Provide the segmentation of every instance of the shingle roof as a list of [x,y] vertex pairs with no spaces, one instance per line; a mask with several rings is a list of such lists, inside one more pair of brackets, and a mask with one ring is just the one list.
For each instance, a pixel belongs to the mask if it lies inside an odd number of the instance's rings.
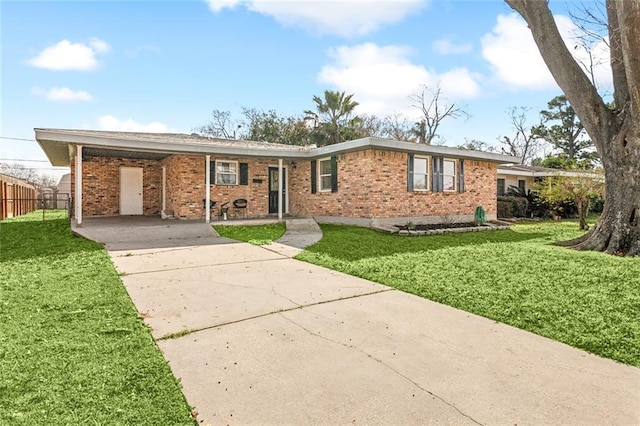
[[69,166],[71,149],[75,145],[83,145],[89,152],[102,150],[135,152],[146,155],[168,155],[179,153],[205,155],[297,159],[310,159],[368,149],[376,149],[428,155],[447,156],[492,162],[500,164],[518,162],[519,158],[500,154],[421,144],[370,137],[344,142],[318,148],[314,145],[304,146],[277,144],[268,142],[211,138],[195,134],[120,132],[88,130],[35,128],[36,139],[54,166]]

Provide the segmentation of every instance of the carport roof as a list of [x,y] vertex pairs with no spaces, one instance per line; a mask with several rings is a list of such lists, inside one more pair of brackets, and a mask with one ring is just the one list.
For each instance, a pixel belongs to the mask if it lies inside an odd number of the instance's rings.
[[304,146],[277,144],[267,142],[211,138],[195,134],[121,132],[65,129],[35,128],[36,139],[54,166],[70,166],[74,145],[81,145],[93,152],[117,152],[134,154],[141,158],[158,158],[173,154],[188,154],[295,159],[315,159],[337,154],[368,149],[408,152],[417,154],[449,156],[504,164],[520,162],[519,158],[500,154],[421,144],[379,138],[369,137],[318,148],[314,145]]

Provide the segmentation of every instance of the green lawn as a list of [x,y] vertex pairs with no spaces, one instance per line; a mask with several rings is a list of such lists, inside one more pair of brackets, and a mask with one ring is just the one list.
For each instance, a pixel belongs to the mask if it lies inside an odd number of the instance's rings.
[[222,236],[228,238],[251,243],[257,245],[263,245],[268,244],[280,238],[286,230],[285,223],[274,223],[272,224],[248,226],[232,225],[217,225],[213,228]]
[[32,424],[195,425],[188,406],[177,382],[128,296],[105,250],[97,243],[71,236],[68,221],[64,219],[64,211],[57,220],[48,211],[47,220],[43,222],[41,211],[0,223],[0,424]]
[[322,225],[323,239],[300,254],[296,258],[374,281],[445,304],[546,336],[602,356],[640,367],[640,258],[621,258],[593,252],[578,252],[552,245],[554,241],[569,239],[581,235],[574,221],[517,224],[512,230],[414,237],[383,234],[369,229],[334,225]]

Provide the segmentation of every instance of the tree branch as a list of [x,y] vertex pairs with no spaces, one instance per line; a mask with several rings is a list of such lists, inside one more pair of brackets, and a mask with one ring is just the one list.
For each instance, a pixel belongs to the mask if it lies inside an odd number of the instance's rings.
[[[619,37],[620,49],[616,49],[619,59],[621,56],[627,82],[633,83],[624,85],[628,88],[628,97],[630,104],[630,112],[633,116],[635,122],[640,122],[640,83],[640,1],[636,0],[608,0],[607,4],[611,7],[610,11],[617,12],[615,13],[617,20]],[[612,49],[612,67],[613,65],[613,51]],[[624,108],[624,105],[620,105],[619,108]]]
[[570,101],[588,132],[599,150],[604,149],[609,140],[602,136],[610,133],[601,131],[613,120],[612,113],[597,92],[595,88],[580,66],[573,57],[562,39],[548,5],[548,1],[530,0],[504,0],[507,4],[519,13],[527,23],[542,57],[555,80]]

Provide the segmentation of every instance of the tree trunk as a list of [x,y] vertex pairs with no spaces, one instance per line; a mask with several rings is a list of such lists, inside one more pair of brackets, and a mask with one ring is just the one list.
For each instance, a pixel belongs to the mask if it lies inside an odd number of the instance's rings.
[[588,230],[589,228],[588,223],[587,225],[586,218],[588,213],[589,207],[589,203],[588,199],[586,200],[580,199],[576,199],[576,204],[578,212],[579,225],[579,229],[584,230]]
[[[640,166],[640,150],[627,150],[627,155],[614,158],[602,156],[603,163],[609,163],[605,168],[605,200],[603,212],[594,228],[583,236],[577,239],[560,243],[560,245],[571,247],[580,250],[590,250],[603,251],[610,254],[633,256],[640,255]],[[632,144],[627,140],[628,146],[640,146],[640,136],[636,136],[636,141]]]

